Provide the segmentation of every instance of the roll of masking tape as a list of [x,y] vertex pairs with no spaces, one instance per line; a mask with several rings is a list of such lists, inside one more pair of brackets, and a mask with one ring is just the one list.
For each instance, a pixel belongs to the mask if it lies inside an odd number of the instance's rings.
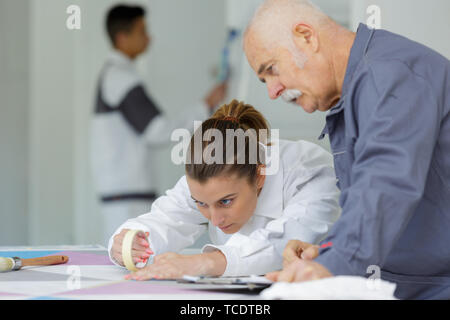
[[125,234],[124,239],[122,245],[122,257],[125,267],[130,271],[137,271],[138,269],[135,264],[133,260],[132,252],[133,246],[133,241],[135,237],[139,232],[144,232],[141,230],[130,230]]

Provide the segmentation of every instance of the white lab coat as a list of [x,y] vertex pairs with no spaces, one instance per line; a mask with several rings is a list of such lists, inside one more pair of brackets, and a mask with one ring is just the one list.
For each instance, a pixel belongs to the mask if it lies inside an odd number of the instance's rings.
[[129,220],[120,226],[109,240],[110,257],[114,236],[124,229],[139,229],[149,233],[149,243],[156,255],[166,252],[177,252],[193,244],[204,232],[208,231],[212,243],[204,246],[202,252],[220,250],[226,257],[227,265],[223,276],[261,275],[282,268],[282,252],[289,239],[297,239],[311,243],[317,243],[323,239],[332,225],[340,216],[340,209],[338,204],[339,192],[336,186],[336,179],[332,165],[333,161],[331,154],[315,144],[304,141],[290,141],[280,140],[280,162],[277,174],[267,176],[252,218],[236,233],[229,236],[210,223],[200,212],[191,197],[185,175],[178,181],[174,188],[167,191],[165,195],[158,198],[153,204],[150,212]]

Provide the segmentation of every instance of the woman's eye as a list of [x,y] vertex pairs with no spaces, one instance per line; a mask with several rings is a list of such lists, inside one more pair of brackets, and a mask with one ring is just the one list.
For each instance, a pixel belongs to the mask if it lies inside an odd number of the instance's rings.
[[204,207],[205,205],[205,203],[198,201],[196,201],[196,205],[197,203],[200,207]]
[[232,201],[232,199],[224,199],[220,201],[221,204],[227,206],[225,205],[230,205]]

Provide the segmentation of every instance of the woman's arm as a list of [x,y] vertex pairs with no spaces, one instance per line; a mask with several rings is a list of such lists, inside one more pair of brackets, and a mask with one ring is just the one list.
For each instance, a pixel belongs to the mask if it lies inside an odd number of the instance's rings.
[[224,272],[226,268],[226,258],[219,250],[214,252],[197,254],[195,255],[183,255],[171,252],[166,253],[156,256],[153,263],[133,273],[126,276],[125,279],[141,280],[158,279],[180,279],[185,275],[198,276],[202,275],[207,276],[221,276]]
[[[189,203],[190,196],[185,177],[182,177],[178,182],[173,189],[167,191],[165,195],[158,198],[153,204],[150,212],[129,220],[122,224],[110,238],[108,249],[111,258],[111,252],[114,242],[114,237],[124,229],[138,229],[148,233],[148,239],[150,248],[156,256],[165,252],[177,252],[193,244],[207,229],[208,220],[196,209],[194,204]],[[112,258],[111,260],[117,264]]]

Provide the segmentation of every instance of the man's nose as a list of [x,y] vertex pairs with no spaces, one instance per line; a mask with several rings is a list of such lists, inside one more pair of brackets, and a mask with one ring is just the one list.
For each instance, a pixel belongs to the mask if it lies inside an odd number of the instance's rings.
[[267,85],[268,92],[270,99],[277,99],[282,94],[285,89],[283,85],[281,83],[277,82],[268,82]]

